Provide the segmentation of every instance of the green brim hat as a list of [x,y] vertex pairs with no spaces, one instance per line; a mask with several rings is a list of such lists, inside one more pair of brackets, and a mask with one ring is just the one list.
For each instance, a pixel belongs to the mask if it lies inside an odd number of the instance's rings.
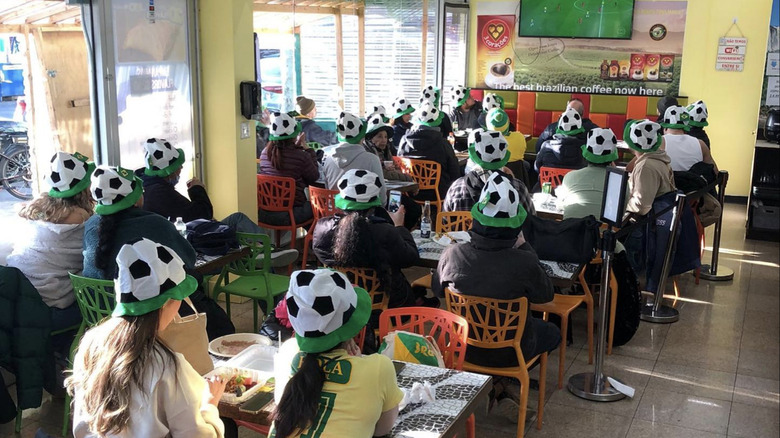
[[664,116],[660,124],[663,128],[672,129],[686,129],[689,116],[686,110],[681,106],[674,105],[667,108],[664,114]]
[[269,131],[269,140],[274,141],[278,141],[295,138],[299,135],[302,129],[301,124],[294,117],[287,113],[274,112],[271,117],[271,127]]
[[352,286],[345,274],[329,269],[295,271],[292,275],[286,298],[289,320],[295,332],[299,349],[306,353],[318,353],[330,350],[357,335],[366,325],[371,313],[371,300],[369,295],[364,289]]
[[53,156],[51,162],[51,172],[44,177],[51,188],[48,193],[50,197],[57,198],[68,198],[77,195],[90,186],[90,178],[96,167],[94,163],[88,161],[87,157],[77,152],[72,154],[60,151]]
[[173,147],[167,140],[163,139],[150,138],[144,144],[146,166],[145,173],[148,176],[166,177],[174,173],[182,167],[184,162],[184,153],[182,149]]
[[357,144],[361,142],[365,136],[367,127],[366,123],[358,117],[350,113],[341,112],[337,122],[337,136],[339,141],[351,144]]
[[461,106],[466,103],[470,95],[470,89],[466,87],[460,86],[453,86],[450,92],[450,100],[454,102],[456,107]]
[[366,123],[367,126],[366,131],[366,135],[373,134],[383,130],[388,134],[388,138],[392,138],[393,134],[393,127],[387,125],[384,119],[380,113],[373,113]]
[[662,143],[661,125],[646,119],[644,120],[635,120],[630,122],[625,128],[623,138],[627,145],[633,150],[642,153],[646,153],[653,152],[659,149]]
[[585,131],[582,125],[582,118],[578,112],[572,108],[567,108],[567,110],[561,114],[556,130],[556,134],[560,134],[568,136],[574,136],[584,132]]
[[615,161],[618,159],[617,146],[617,139],[613,131],[608,128],[594,128],[588,132],[586,144],[582,146],[582,154],[585,159],[592,163],[601,164]]
[[184,264],[180,257],[170,248],[166,246],[145,238],[141,238],[130,242],[122,246],[117,256],[117,276],[114,282],[116,305],[112,313],[113,317],[126,316],[140,316],[160,309],[169,299],[176,300],[182,300],[192,294],[197,289],[198,284],[194,277],[186,274]]
[[376,174],[370,171],[362,169],[350,169],[341,177],[337,185],[339,192],[334,198],[334,203],[336,207],[342,210],[363,210],[381,205],[380,193],[382,189],[383,184],[380,177]]
[[508,134],[510,130],[510,121],[508,115],[503,109],[495,108],[490,110],[487,114],[486,119],[486,124],[488,129],[500,132],[504,135]]
[[526,211],[520,202],[518,193],[512,186],[510,180],[498,172],[494,172],[488,180],[481,193],[479,202],[474,205],[471,210],[473,218],[481,224],[485,226],[504,228],[520,228],[528,215]]
[[708,126],[708,113],[706,105],[703,101],[700,100],[686,107],[686,112],[689,114],[688,125],[696,127],[704,127]]
[[414,113],[415,109],[407,99],[403,98],[398,98],[392,103],[391,108],[394,114],[390,116],[392,119],[396,119],[400,118],[404,115]]
[[508,144],[502,134],[496,131],[485,131],[480,128],[471,132],[469,139],[468,153],[471,160],[483,169],[488,170],[496,170],[500,169],[506,165],[510,158],[510,153],[508,150]]
[[426,101],[415,112],[413,123],[420,125],[423,125],[431,127],[438,127],[441,123],[443,119],[443,113],[435,106],[430,101]]
[[114,168],[106,166],[98,166],[92,175],[91,182],[91,188],[92,196],[97,202],[95,212],[100,215],[110,215],[133,206],[141,197],[143,193],[142,183],[141,179],[134,175],[132,171],[120,167]]

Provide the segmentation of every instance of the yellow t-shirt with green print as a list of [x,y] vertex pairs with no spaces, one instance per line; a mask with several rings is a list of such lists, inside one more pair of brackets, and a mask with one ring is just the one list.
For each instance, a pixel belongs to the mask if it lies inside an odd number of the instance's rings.
[[[388,357],[377,354],[362,356],[349,356],[346,350],[338,349],[321,355],[320,361],[326,374],[326,381],[323,387],[317,419],[312,426],[296,435],[292,438],[342,438],[346,437],[369,438],[373,436],[374,428],[382,413],[395,408],[403,398],[403,393],[398,386],[394,366]],[[303,358],[302,354],[295,354],[291,361],[291,369],[294,374]],[[297,343],[294,337],[286,342],[293,342],[297,353]],[[273,430],[268,438],[276,438]],[[282,351],[286,350],[283,345]]]

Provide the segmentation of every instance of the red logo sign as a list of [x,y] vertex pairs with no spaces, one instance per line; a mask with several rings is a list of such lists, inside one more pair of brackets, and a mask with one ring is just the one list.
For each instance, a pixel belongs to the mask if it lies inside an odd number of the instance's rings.
[[510,37],[509,26],[503,19],[492,19],[485,24],[481,33],[481,39],[484,45],[491,49],[502,49],[508,45]]

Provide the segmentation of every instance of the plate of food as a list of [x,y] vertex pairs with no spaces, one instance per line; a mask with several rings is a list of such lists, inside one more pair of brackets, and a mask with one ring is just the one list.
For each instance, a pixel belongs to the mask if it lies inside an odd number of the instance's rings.
[[207,379],[217,375],[222,377],[227,383],[221,401],[230,404],[238,404],[247,400],[253,395],[268,385],[273,385],[273,378],[271,374],[249,369],[232,367],[218,367],[204,376]]
[[268,338],[259,334],[249,333],[235,333],[217,338],[211,341],[208,349],[211,354],[222,357],[232,357],[240,353],[247,348],[253,345],[272,345],[272,341]]
[[436,243],[443,246],[447,246],[453,244],[461,243],[465,243],[470,241],[470,236],[467,231],[454,231],[452,232],[446,232],[441,234],[437,234],[432,237],[432,240]]

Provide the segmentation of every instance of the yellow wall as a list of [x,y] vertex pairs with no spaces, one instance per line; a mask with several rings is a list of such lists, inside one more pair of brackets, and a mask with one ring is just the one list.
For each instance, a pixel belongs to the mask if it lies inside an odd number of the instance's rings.
[[[210,193],[216,218],[220,219],[239,210],[255,220],[257,215],[256,186],[255,122],[244,119],[240,112],[239,82],[254,79],[252,0],[200,0],[199,5],[199,40],[201,47],[201,71],[203,119],[203,145],[206,183]],[[249,122],[251,136],[247,139],[240,139],[240,122]]]
[[[681,95],[690,96],[689,101],[704,100],[708,108],[710,125],[706,129],[711,141],[713,155],[721,170],[728,170],[730,177],[726,195],[747,196],[750,189],[750,180],[765,62],[769,23],[772,0],[689,0],[687,16],[680,90]],[[716,71],[715,67],[718,39],[726,33],[734,18],[738,19],[737,24],[748,39],[747,51],[743,72]],[[739,36],[736,27],[729,32],[729,36]]]

